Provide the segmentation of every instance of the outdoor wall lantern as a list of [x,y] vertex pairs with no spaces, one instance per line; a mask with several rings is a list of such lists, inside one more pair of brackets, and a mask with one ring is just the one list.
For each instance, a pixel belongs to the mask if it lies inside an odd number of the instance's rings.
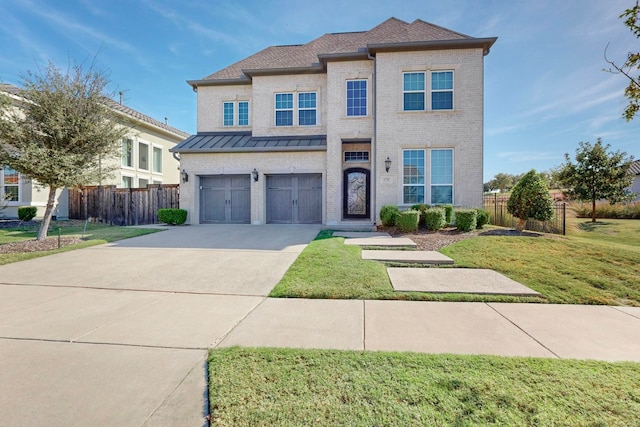
[[254,180],[256,183],[259,179],[259,173],[255,167],[251,173]]
[[181,173],[181,178],[183,183],[187,183],[189,177],[187,172],[183,169]]
[[385,161],[385,168],[387,173],[389,172],[391,165],[392,162],[388,155]]

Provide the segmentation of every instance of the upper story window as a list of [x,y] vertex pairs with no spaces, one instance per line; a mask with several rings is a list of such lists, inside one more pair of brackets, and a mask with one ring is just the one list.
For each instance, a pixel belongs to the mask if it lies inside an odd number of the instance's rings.
[[20,191],[19,187],[20,181],[20,175],[15,169],[5,165],[0,170],[0,199],[6,202],[11,201],[16,202],[20,202]]
[[316,119],[317,108],[316,107],[316,92],[307,92],[305,93],[298,93],[298,124],[301,126],[311,126],[316,125],[317,120]]
[[133,140],[128,138],[124,138],[122,142],[122,167],[133,167]]
[[241,126],[248,126],[249,124],[249,102],[247,101],[242,101],[238,102],[238,125]]
[[411,72],[409,73],[404,73],[403,78],[403,88],[404,110],[408,111],[425,110],[425,72]]
[[369,151],[345,151],[344,154],[344,161],[347,162],[369,162]]
[[347,116],[367,116],[367,80],[347,80]]
[[233,126],[234,124],[234,103],[232,102],[224,102],[223,105],[223,126]]
[[149,168],[149,152],[148,148],[149,148],[148,144],[141,142],[139,142],[138,147],[138,168],[144,170],[148,170]]
[[429,85],[427,83],[427,73],[423,72],[409,72],[403,73],[403,111],[409,111],[440,110],[453,110],[454,90],[454,71],[431,71],[428,76],[430,80],[430,104],[427,105],[426,89]]
[[275,126],[313,126],[317,125],[317,92],[299,92],[295,98],[293,93],[275,93]]
[[438,71],[431,73],[431,100],[432,98],[431,106],[432,110],[453,110],[453,71]]
[[153,172],[156,173],[162,173],[162,148],[160,147],[155,147],[154,145],[153,150]]
[[[223,103],[223,126],[249,126],[249,101],[227,101]],[[237,117],[237,123],[235,118],[235,117]]]
[[275,122],[276,126],[293,126],[293,93],[281,93],[275,95]]

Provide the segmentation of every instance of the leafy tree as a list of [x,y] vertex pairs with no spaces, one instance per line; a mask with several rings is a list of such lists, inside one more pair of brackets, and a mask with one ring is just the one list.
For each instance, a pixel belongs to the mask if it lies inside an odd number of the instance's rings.
[[105,89],[109,82],[105,72],[95,70],[92,66],[86,69],[81,65],[74,65],[65,73],[50,62],[45,70],[36,73],[28,72],[23,77],[20,108],[13,107],[4,102],[0,114],[0,164],[6,164],[41,184],[50,187],[44,217],[36,240],[45,239],[51,219],[58,189],[96,182],[108,171],[108,160],[118,156],[121,139],[129,132],[123,118],[105,105]]
[[511,195],[507,203],[507,209],[509,213],[518,219],[516,226],[517,231],[522,231],[526,225],[526,221],[530,218],[541,221],[550,220],[553,216],[553,201],[550,196],[547,186],[538,173],[533,169],[522,176],[512,189]]
[[[613,67],[605,71],[622,74],[629,79],[629,83],[625,90],[625,95],[630,102],[623,112],[623,116],[629,122],[640,109],[640,74],[637,73],[640,71],[640,52],[628,52],[626,61],[620,66],[613,61],[607,58],[605,48],[605,61]],[[624,19],[624,25],[638,38],[640,38],[640,2],[637,0],[634,6],[626,10],[618,17]]]
[[604,145],[599,137],[595,145],[588,142],[580,142],[575,157],[575,165],[571,160],[569,153],[565,154],[566,163],[562,165],[559,175],[560,181],[570,189],[564,192],[569,197],[582,201],[590,201],[592,205],[592,222],[596,221],[595,215],[596,201],[602,199],[608,200],[612,205],[621,201],[629,200],[634,197],[628,190],[632,183],[633,176],[628,172],[634,159],[623,152],[608,152],[610,145]]

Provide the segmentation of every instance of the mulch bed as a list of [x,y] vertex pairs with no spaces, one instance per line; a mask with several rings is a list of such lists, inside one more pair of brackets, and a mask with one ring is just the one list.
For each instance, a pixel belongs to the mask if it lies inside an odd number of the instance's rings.
[[[61,236],[59,242],[57,236],[54,236],[38,241],[34,239],[8,243],[0,245],[0,254],[15,253],[25,253],[51,250],[57,248],[76,244],[82,241],[81,238],[73,236]],[[0,220],[0,229],[38,227],[41,223],[38,221],[3,220]]]

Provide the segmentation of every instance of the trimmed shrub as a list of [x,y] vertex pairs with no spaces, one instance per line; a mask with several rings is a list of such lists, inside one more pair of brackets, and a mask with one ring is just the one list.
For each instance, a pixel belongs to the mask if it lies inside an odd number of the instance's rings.
[[454,220],[453,215],[454,210],[453,205],[448,204],[441,206],[444,208],[445,212],[445,218],[446,224],[452,224],[453,220]]
[[411,206],[411,210],[415,210],[420,212],[421,216],[423,219],[425,211],[431,207],[427,204],[414,204],[416,205]]
[[158,209],[158,221],[171,225],[177,225],[184,224],[186,220],[187,216],[187,211],[183,209],[178,209],[164,208],[162,209]]
[[398,229],[403,232],[412,232],[417,230],[418,228],[420,216],[420,212],[415,210],[407,210],[409,211],[404,211],[399,214],[396,219],[396,225]]
[[18,207],[18,218],[22,221],[29,221],[33,219],[36,215],[37,213],[37,207],[33,206],[21,206],[23,207]]
[[553,216],[553,201],[550,196],[547,186],[534,169],[522,176],[512,189],[512,191],[507,203],[507,211],[519,220],[516,225],[516,230],[522,231],[526,225],[527,219],[532,218],[539,221],[543,221],[550,220]]
[[475,209],[460,209],[456,211],[455,221],[456,219],[456,226],[458,230],[464,232],[468,232],[476,228],[477,214]]
[[478,229],[482,229],[484,225],[488,224],[490,219],[488,210],[483,209],[476,209],[477,216],[476,217],[476,228]]
[[393,205],[384,205],[381,209],[380,213],[380,217],[381,221],[384,226],[391,226],[396,225],[396,220],[400,212],[397,206]]
[[439,230],[445,227],[447,223],[445,217],[445,209],[438,207],[434,207],[426,210],[424,216],[424,222],[428,230]]

